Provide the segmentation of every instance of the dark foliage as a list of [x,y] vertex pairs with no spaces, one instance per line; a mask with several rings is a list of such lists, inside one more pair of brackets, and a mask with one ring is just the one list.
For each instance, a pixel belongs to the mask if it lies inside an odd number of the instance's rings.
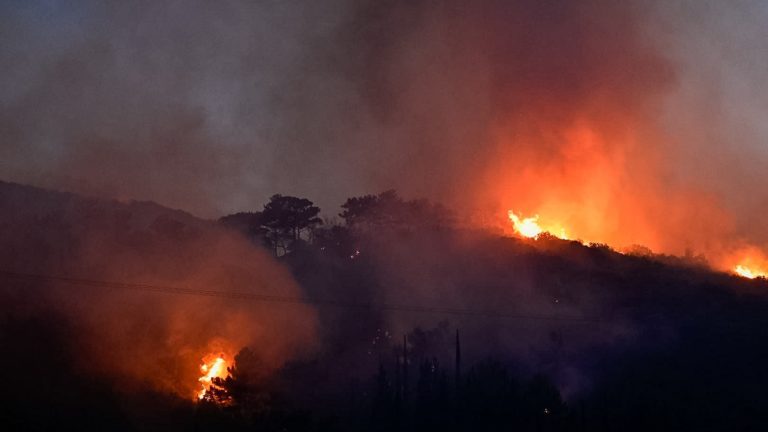
[[394,190],[389,190],[376,195],[368,195],[350,198],[342,205],[343,212],[339,214],[349,228],[359,230],[404,229],[408,230],[417,229],[448,227],[453,223],[453,216],[449,210],[438,204],[432,203],[426,200],[402,200]]
[[275,250],[275,254],[286,253],[293,244],[302,241],[302,234],[306,231],[311,236],[312,230],[323,222],[318,216],[320,209],[307,199],[276,194],[271,197],[269,202],[265,205],[261,215],[261,225],[267,230],[266,237]]
[[263,216],[261,212],[241,212],[221,217],[218,223],[226,227],[237,231],[244,235],[257,244],[266,244],[266,234],[267,230],[262,225]]

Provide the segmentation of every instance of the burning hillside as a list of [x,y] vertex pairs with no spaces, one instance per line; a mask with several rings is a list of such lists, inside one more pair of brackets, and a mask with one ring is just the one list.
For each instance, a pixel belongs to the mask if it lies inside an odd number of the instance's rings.
[[[323,229],[317,224],[311,242],[275,224],[271,213],[234,215],[221,220],[226,230],[203,221],[191,226],[156,205],[153,216],[146,218],[140,206],[93,200],[14,185],[3,185],[0,195],[5,227],[3,241],[18,253],[3,258],[7,264],[38,263],[24,272],[4,273],[3,305],[14,305],[2,335],[25,363],[30,347],[24,341],[42,341],[43,359],[71,350],[77,353],[56,368],[68,377],[87,370],[91,380],[114,388],[113,397],[135,407],[133,415],[147,416],[150,411],[132,398],[147,399],[147,391],[165,394],[162,404],[190,404],[215,413],[233,413],[266,422],[295,404],[335,413],[346,412],[350,393],[367,404],[378,393],[386,400],[403,399],[405,383],[423,393],[424,371],[438,373],[448,360],[450,328],[460,328],[465,339],[462,360],[472,365],[486,357],[510,358],[553,379],[547,409],[566,412],[558,397],[589,397],[592,386],[608,377],[592,362],[622,362],[627,339],[656,351],[686,340],[687,329],[679,321],[733,320],[735,311],[750,318],[760,310],[743,307],[763,298],[748,293],[766,290],[762,282],[741,280],[710,271],[687,258],[631,254],[623,255],[604,246],[546,236],[547,229],[564,228],[543,217],[509,214],[524,240],[453,226],[448,219],[435,223],[446,210],[421,200],[406,201],[393,192],[350,199],[343,205],[345,224]],[[68,225],[42,223],[55,214],[58,220],[79,220],[88,240],[60,251],[62,239],[71,238]],[[48,335],[50,315],[72,326],[67,336]],[[366,387],[376,367],[400,383],[393,389],[388,378],[380,378],[378,391]],[[92,400],[85,386],[63,383],[78,399]],[[20,254],[34,252],[46,255],[45,266]],[[275,251],[269,242],[281,242],[280,263],[267,255]],[[423,365],[406,376],[407,358]],[[303,201],[275,194],[274,203]],[[303,208],[282,219],[291,226]],[[398,334],[407,334],[405,349],[396,345]],[[35,196],[36,208],[24,207],[28,196]],[[25,316],[38,321],[24,325]],[[14,329],[28,325],[27,334]],[[90,278],[81,277],[90,268]]]
[[[262,250],[209,222],[153,204],[103,201],[0,182],[0,224],[9,228],[1,232],[3,270],[15,270],[6,282],[10,288],[31,290],[38,297],[26,300],[19,307],[20,313],[49,310],[77,321],[82,333],[75,341],[90,369],[97,373],[123,377],[130,382],[145,382],[150,388],[188,398],[198,394],[209,381],[206,376],[226,377],[226,367],[238,350],[245,346],[256,346],[268,370],[277,368],[284,360],[313,346],[316,319],[312,307],[297,305],[289,311],[275,311],[266,304],[238,303],[228,299],[227,294],[247,295],[251,293],[297,296],[301,289],[283,267]],[[212,356],[223,356],[224,362],[209,364]],[[201,358],[207,370],[201,377]],[[3,296],[13,295],[14,290],[5,290]]]
[[768,423],[767,374],[768,228],[759,217],[768,211],[767,184],[768,8],[760,2],[605,0],[378,0],[171,2],[26,1],[0,2],[0,305],[0,368],[11,372],[0,405],[0,422],[8,429],[168,430],[173,418],[181,430],[523,430],[758,430]]
[[[720,262],[716,264],[715,270],[732,272],[740,276],[751,279],[768,277],[768,273],[763,269],[768,268],[768,263],[765,259],[762,251],[754,247],[742,248],[738,253],[725,255],[719,254],[714,256],[720,258]],[[518,235],[524,238],[536,239],[541,235],[550,235],[563,240],[569,240],[566,229],[556,224],[545,224],[539,221],[539,214],[529,217],[520,216],[510,209],[508,215],[514,231]],[[584,242],[580,239],[576,239],[580,243]]]

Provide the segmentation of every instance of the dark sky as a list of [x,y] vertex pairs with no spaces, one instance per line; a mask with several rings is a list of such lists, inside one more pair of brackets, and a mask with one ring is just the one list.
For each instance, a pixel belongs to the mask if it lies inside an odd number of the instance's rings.
[[[710,215],[703,226],[725,226],[716,235],[737,235],[764,246],[768,228],[755,229],[757,215],[768,207],[765,166],[768,161],[768,90],[764,83],[768,66],[768,9],[763,2],[677,1],[652,2],[490,1],[466,2],[354,1],[350,0],[214,2],[189,0],[156,2],[3,1],[0,7],[0,179],[121,199],[148,199],[210,218],[235,211],[257,209],[273,193],[302,195],[316,201],[332,216],[345,197],[395,188],[408,197],[427,196],[458,208],[489,209],[518,205],[531,212],[557,208],[601,218],[618,206],[617,224],[630,213],[646,227],[666,212],[666,202],[695,203],[673,212],[681,221],[696,213]],[[605,190],[592,183],[577,191],[541,181],[555,178],[572,186],[605,177],[610,186]],[[597,148],[586,137],[595,135],[600,157],[581,158]],[[593,164],[597,178],[573,168]],[[589,234],[595,231],[574,216],[573,224]],[[536,199],[519,192],[534,183]],[[660,234],[639,236],[656,246]],[[643,204],[625,203],[630,192]],[[659,227],[664,234],[681,224]],[[576,134],[579,145],[566,144]]]

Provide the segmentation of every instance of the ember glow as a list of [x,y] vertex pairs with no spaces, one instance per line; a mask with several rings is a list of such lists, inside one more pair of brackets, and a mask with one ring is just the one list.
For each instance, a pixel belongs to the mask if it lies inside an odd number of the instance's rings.
[[211,384],[213,378],[227,378],[229,364],[226,360],[224,354],[210,354],[203,358],[203,362],[200,366],[200,373],[202,374],[198,380],[201,384],[201,388],[197,395],[198,399],[203,399]]
[[568,239],[565,229],[561,227],[551,226],[543,227],[539,222],[539,215],[537,214],[531,217],[524,217],[521,215],[517,215],[514,211],[510,210],[508,212],[508,216],[513,225],[515,232],[524,237],[529,238],[535,238],[544,232],[545,232],[562,239]]

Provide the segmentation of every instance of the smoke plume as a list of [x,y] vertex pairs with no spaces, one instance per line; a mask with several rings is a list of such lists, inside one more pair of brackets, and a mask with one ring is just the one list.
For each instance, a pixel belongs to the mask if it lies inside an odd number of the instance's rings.
[[[0,236],[3,277],[3,318],[44,320],[49,323],[57,317],[72,327],[66,344],[75,354],[74,365],[86,376],[106,376],[135,390],[137,385],[191,400],[201,389],[199,369],[206,355],[223,356],[229,365],[240,348],[248,347],[258,355],[266,375],[282,366],[287,360],[299,358],[317,348],[316,317],[312,306],[254,301],[248,294],[294,298],[302,298],[302,290],[287,271],[266,252],[233,233],[179,211],[174,212],[154,204],[102,201],[3,183],[0,188],[1,225],[6,227]],[[229,293],[236,297],[216,294]]]
[[7,3],[3,6],[0,54],[3,64],[0,115],[2,173],[7,179],[111,197],[151,199],[208,216],[257,207],[274,191],[311,197],[331,214],[345,197],[394,187],[407,196],[428,196],[452,206],[482,225],[504,224],[509,209],[566,227],[570,236],[623,247],[638,243],[667,253],[704,252],[717,267],[730,267],[746,258],[759,262],[768,234],[753,218],[764,210],[765,132],[762,46],[766,9],[762,3],[557,1],[407,2],[363,2],[339,0],[319,3],[234,2],[214,8],[204,2],[109,4]]

